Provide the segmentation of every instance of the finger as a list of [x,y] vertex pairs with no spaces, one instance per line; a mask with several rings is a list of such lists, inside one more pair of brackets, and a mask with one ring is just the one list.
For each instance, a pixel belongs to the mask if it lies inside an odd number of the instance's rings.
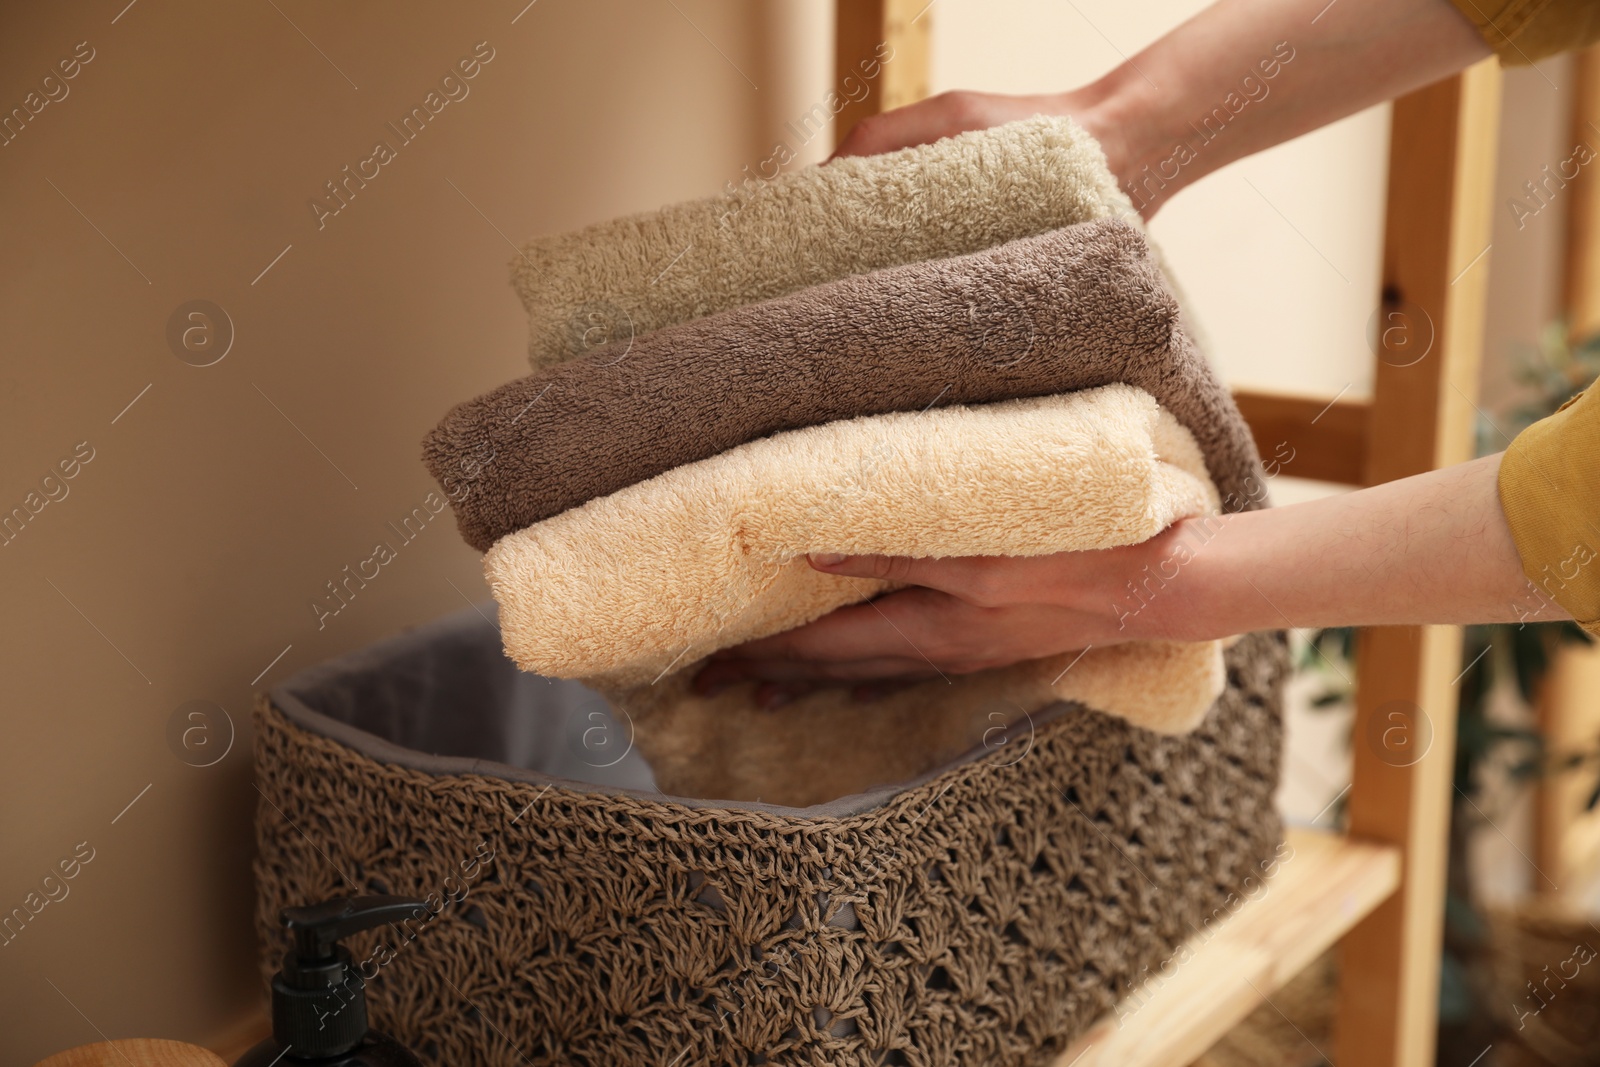
[[807,557],[812,568],[826,573],[893,582],[940,591],[968,602],[993,606],[1022,601],[1030,590],[1037,596],[1039,567],[1035,558],[978,556],[933,558],[865,554],[853,555],[815,553]]
[[854,124],[828,160],[851,156],[875,155],[936,140],[938,135],[924,116],[925,109],[912,106],[864,119]]
[[944,94],[862,119],[852,126],[831,157],[878,154],[933,142],[956,133],[991,124],[975,117],[956,114],[951,96]]
[[870,554],[856,554],[812,553],[806,558],[813,569],[826,573],[901,583],[952,592],[951,587],[960,583],[962,557],[949,557],[940,559]]
[[864,603],[843,607],[799,628],[729,648],[718,655],[718,659],[852,660],[885,657],[926,658],[928,649],[941,635],[948,636],[953,615],[965,609],[962,602],[938,591],[914,587],[885,595]]
[[868,603],[845,606],[801,627],[724,650],[714,661],[740,659],[842,660],[870,658],[882,655],[901,655],[907,652],[904,642],[884,620],[880,608]]

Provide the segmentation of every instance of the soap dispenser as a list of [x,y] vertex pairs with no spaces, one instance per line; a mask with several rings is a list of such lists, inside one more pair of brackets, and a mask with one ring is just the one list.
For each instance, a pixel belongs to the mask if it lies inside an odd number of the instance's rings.
[[285,955],[281,968],[272,981],[272,1035],[236,1061],[235,1067],[407,1067],[422,1067],[420,1060],[390,1036],[368,1028],[364,982],[349,951],[338,942],[350,934],[384,924],[417,917],[428,909],[421,900],[394,896],[364,896],[281,910],[280,920],[294,934],[294,947]]

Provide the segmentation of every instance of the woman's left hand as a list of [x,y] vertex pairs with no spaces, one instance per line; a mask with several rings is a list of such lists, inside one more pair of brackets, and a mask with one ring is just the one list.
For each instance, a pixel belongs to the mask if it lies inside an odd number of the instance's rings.
[[1548,621],[1571,616],[1526,577],[1499,500],[1497,482],[1501,457],[1496,455],[1357,491],[1272,509],[1182,520],[1140,545],[1038,557],[918,559],[866,556],[811,559],[812,567],[828,573],[906,583],[909,588],[844,608],[790,632],[747,643],[715,655],[694,679],[703,694],[737,682],[758,681],[757,700],[773,707],[822,685],[851,685],[864,697],[886,687],[1132,640],[1202,641],[1264,628]]
[[1108,582],[1135,572],[1173,531],[1141,546],[1036,557],[971,557],[936,559],[877,556],[810,556],[811,567],[831,574],[904,583],[910,586],[866,602],[843,607],[805,626],[719,652],[697,675],[694,688],[704,695],[738,682],[758,680],[757,701],[772,708],[823,685],[849,685],[863,699],[913,681],[967,673],[1148,635],[1153,625],[1128,626],[1143,602],[1131,598],[1121,605]]

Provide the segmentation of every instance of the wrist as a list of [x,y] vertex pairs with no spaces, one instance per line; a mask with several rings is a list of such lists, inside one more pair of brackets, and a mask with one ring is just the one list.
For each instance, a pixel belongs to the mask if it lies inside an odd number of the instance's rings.
[[1141,215],[1151,217],[1159,206],[1188,183],[1188,175],[1180,169],[1163,168],[1175,135],[1166,129],[1165,97],[1128,63],[1123,63],[1092,84],[1059,95],[1060,111],[1072,116],[1100,145],[1119,188],[1130,195]]
[[1076,614],[1096,620],[1088,629],[1097,645],[1142,640],[1184,640],[1190,598],[1178,596],[1189,577],[1184,572],[1193,560],[1194,532],[1182,520],[1146,541],[1090,553],[1065,553],[1056,602]]
[[1249,551],[1243,531],[1237,528],[1241,515],[1209,514],[1182,519],[1148,541],[1128,548],[1124,564],[1117,569],[1118,586],[1111,611],[1120,640],[1200,641],[1221,638],[1278,624],[1262,615],[1271,608],[1241,576],[1239,553]]

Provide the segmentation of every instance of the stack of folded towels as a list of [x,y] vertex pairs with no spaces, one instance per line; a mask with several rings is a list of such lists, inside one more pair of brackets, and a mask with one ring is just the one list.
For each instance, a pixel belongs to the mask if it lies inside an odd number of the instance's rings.
[[1045,554],[1139,543],[1184,517],[1253,502],[1258,460],[1246,426],[1184,327],[1178,304],[1095,142],[1069,120],[1041,117],[880,156],[839,160],[711,198],[531,242],[513,264],[514,281],[530,314],[532,374],[454,408],[425,441],[425,461],[452,500],[463,537],[485,555],[507,652],[524,670],[587,681],[624,712],[662,790],[675,795],[804,805],[912,779],[979,745],[995,728],[1066,700],[1168,734],[1196,727],[1225,685],[1220,643],[1130,643],[920,683],[864,704],[842,690],[819,690],[773,712],[755,707],[752,684],[698,697],[688,684],[709,654],[794,627],[897,586],[813,571],[807,553],[873,553],[926,557]]

